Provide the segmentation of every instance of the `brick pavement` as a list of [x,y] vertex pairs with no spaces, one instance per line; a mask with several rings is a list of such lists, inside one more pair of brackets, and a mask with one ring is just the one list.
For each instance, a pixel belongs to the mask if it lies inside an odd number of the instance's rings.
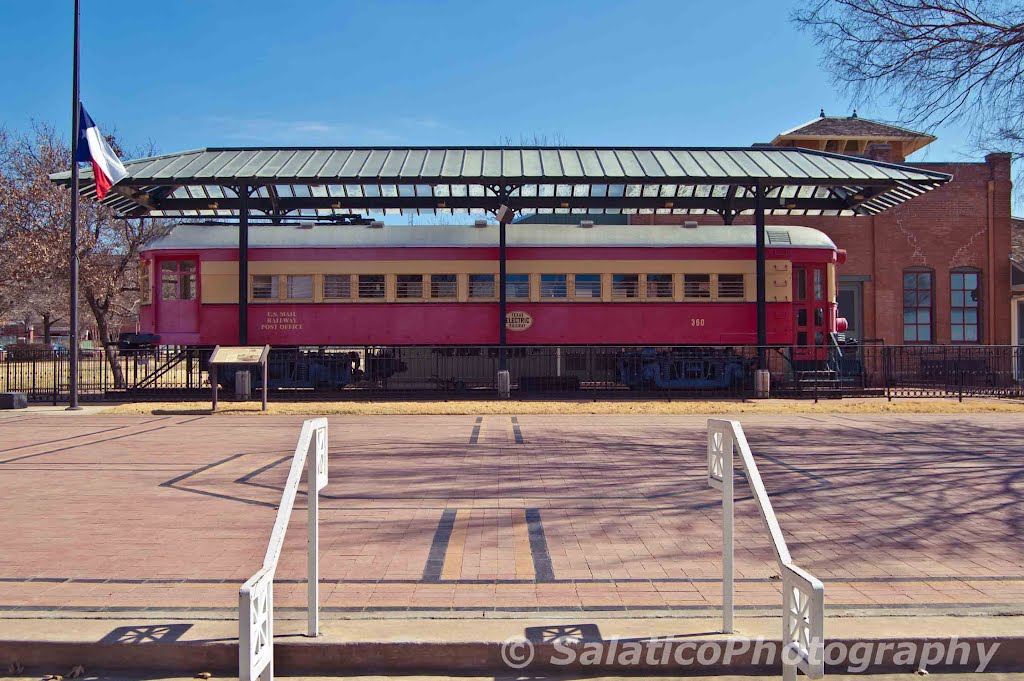
[[[385,615],[399,611],[448,611],[454,615],[587,610],[641,614],[669,610],[699,613],[716,608],[720,597],[720,510],[718,494],[704,485],[704,418],[684,416],[419,416],[349,417],[331,417],[330,480],[321,505],[321,596],[326,615]],[[301,417],[237,416],[59,417],[27,414],[0,419],[0,533],[0,611],[81,613],[146,609],[216,615],[236,608],[238,586],[260,566]],[[1024,611],[1024,544],[1020,543],[1024,489],[1024,423],[1014,416],[755,416],[742,420],[795,561],[824,580],[829,611]],[[741,500],[737,507],[737,606],[777,609],[780,598],[772,555],[753,502]],[[298,499],[274,590],[278,608],[305,605],[305,501]]]

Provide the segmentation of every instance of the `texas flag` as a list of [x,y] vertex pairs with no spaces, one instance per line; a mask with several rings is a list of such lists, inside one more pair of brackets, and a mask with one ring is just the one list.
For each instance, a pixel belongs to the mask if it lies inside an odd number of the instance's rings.
[[91,163],[93,168],[96,187],[97,198],[102,201],[112,186],[128,175],[126,170],[111,148],[94,122],[80,103],[80,109],[77,151],[75,162]]

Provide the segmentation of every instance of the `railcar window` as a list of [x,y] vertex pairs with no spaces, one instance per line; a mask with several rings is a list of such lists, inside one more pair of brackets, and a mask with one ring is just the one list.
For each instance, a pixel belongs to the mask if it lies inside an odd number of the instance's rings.
[[140,264],[140,273],[139,271],[140,282],[141,304],[151,304],[151,293],[152,285],[150,279],[150,262],[147,260],[143,260]]
[[423,275],[398,274],[396,282],[396,298],[423,298]]
[[541,298],[566,298],[568,294],[567,275],[563,274],[541,274]]
[[710,274],[684,274],[684,297],[689,298],[711,298]]
[[601,274],[575,274],[574,279],[575,284],[574,291],[575,297],[580,298],[601,298],[602,293],[601,288]]
[[802,269],[798,269],[795,271],[796,281],[796,301],[804,301],[807,297],[807,291],[806,270]]
[[529,274],[507,274],[505,284],[507,298],[514,299],[529,299]]
[[184,260],[182,261],[165,261],[161,263],[161,299],[166,300],[193,300],[196,296],[196,263],[192,260]]
[[323,281],[323,297],[326,299],[347,299],[351,297],[351,279],[350,275],[325,275]]
[[193,300],[196,296],[196,288],[195,284],[196,280],[194,272],[186,272],[183,267],[183,271],[179,273],[179,300]]
[[164,300],[176,300],[178,296],[177,277],[177,263],[173,261],[166,261],[161,264],[161,298]]
[[825,296],[824,291],[824,282],[823,271],[819,269],[814,269],[814,292],[815,300],[824,300]]
[[278,278],[273,275],[254,275],[252,278],[252,299],[274,299],[278,298]]
[[453,274],[430,274],[430,296],[433,298],[457,298],[457,275]]
[[745,294],[744,278],[744,274],[720,274],[718,277],[718,298],[743,298]]
[[359,298],[374,299],[385,299],[385,275],[363,274],[358,276],[358,294]]
[[646,277],[646,294],[648,298],[673,298],[673,275],[669,274],[648,274]]
[[313,277],[310,275],[287,275],[287,298],[295,300],[311,300],[313,297]]
[[639,297],[639,275],[635,274],[612,274],[612,298],[635,298]]
[[495,297],[495,275],[491,274],[471,274],[469,277],[469,298],[491,298]]

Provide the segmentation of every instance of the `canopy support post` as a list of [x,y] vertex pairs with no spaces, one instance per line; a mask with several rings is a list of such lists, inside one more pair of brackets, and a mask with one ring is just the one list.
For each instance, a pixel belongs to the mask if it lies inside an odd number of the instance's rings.
[[238,345],[248,345],[248,314],[249,280],[248,227],[250,186],[243,184],[237,188],[239,200],[238,233],[239,252],[238,257],[238,297],[239,301],[238,314]]
[[499,224],[499,273],[498,282],[499,304],[499,371],[507,370],[507,354],[506,350],[507,338],[506,319],[507,297],[506,286],[507,264],[507,252],[506,229],[508,212],[502,212]]
[[765,210],[764,204],[765,188],[760,179],[755,182],[755,214],[756,236],[756,276],[757,322],[758,369],[764,370],[768,368],[766,363],[767,329],[766,282]]

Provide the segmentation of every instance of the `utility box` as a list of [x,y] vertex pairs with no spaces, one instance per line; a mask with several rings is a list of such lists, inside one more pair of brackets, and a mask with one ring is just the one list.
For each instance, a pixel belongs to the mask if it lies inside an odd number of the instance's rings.
[[498,373],[497,381],[499,396],[504,399],[510,398],[511,386],[510,374],[508,370],[500,370]]
[[235,372],[235,397],[240,400],[247,400],[251,398],[251,373],[247,370],[240,370]]
[[0,392],[0,409],[24,409],[28,406],[26,393],[16,392]]
[[755,397],[760,398],[768,398],[770,395],[770,372],[767,370],[757,370],[755,373]]

